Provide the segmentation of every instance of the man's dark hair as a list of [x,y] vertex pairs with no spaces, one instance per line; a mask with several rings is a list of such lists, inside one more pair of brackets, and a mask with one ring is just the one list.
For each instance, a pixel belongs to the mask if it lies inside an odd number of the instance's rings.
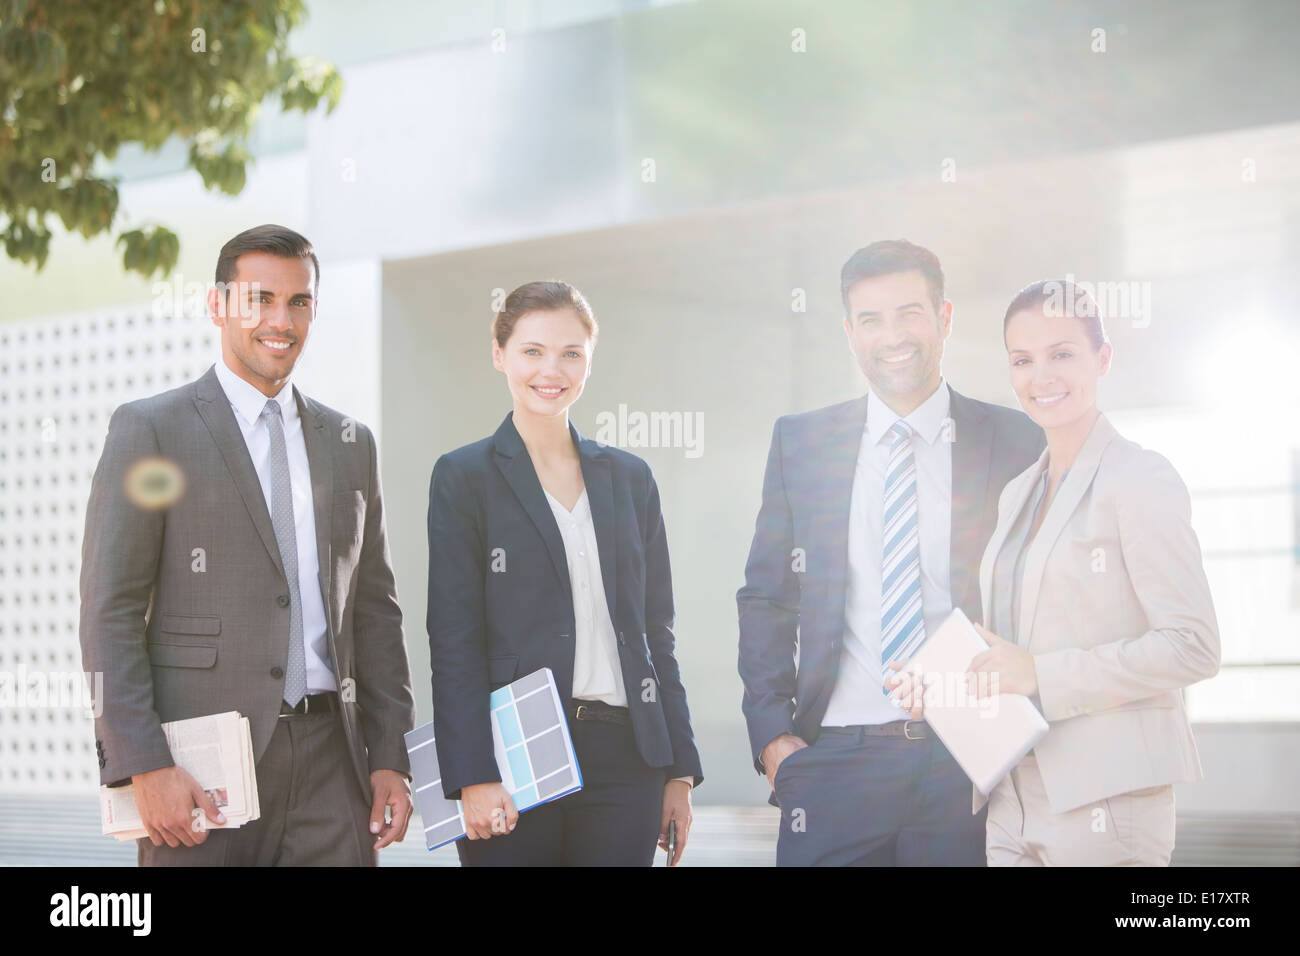
[[878,241],[856,251],[843,266],[841,274],[841,295],[846,315],[849,309],[849,289],[860,280],[909,271],[919,271],[925,279],[936,314],[941,310],[944,297],[944,279],[939,260],[930,250],[903,239]]
[[245,253],[262,252],[284,258],[311,258],[314,274],[314,284],[313,295],[318,294],[320,273],[319,261],[310,242],[304,236],[291,229],[277,224],[264,224],[243,231],[226,242],[220,251],[215,273],[215,280],[222,289],[234,280],[237,258]]

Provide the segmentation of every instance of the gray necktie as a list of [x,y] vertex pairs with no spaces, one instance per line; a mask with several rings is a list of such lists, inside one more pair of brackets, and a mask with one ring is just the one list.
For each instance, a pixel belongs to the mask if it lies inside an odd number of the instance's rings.
[[292,706],[296,706],[307,693],[301,598],[298,575],[298,559],[289,465],[280,404],[274,399],[269,399],[263,409],[270,435],[271,518],[289,589],[290,601],[290,626],[288,654],[283,699]]

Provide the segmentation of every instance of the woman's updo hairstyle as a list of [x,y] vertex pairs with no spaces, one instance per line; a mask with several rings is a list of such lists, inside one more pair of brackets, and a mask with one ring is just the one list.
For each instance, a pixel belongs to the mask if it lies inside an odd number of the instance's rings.
[[493,319],[492,334],[498,345],[504,348],[512,334],[516,323],[523,315],[537,311],[573,310],[594,344],[598,335],[598,326],[593,312],[584,296],[575,288],[566,282],[555,280],[528,282],[512,291],[506,298],[501,309]]
[[1096,352],[1108,341],[1100,311],[1094,298],[1088,291],[1068,280],[1047,279],[1040,280],[1025,287],[1013,298],[1004,315],[1004,346],[1007,327],[1012,316],[1026,310],[1051,316],[1065,315],[1075,317],[1083,323],[1087,337]]

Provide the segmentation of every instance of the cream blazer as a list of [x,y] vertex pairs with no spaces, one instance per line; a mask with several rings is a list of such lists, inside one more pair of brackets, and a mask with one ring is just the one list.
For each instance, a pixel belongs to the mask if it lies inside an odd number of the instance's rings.
[[[1024,559],[1018,641],[1035,658],[1039,704],[1050,729],[1034,750],[1052,811],[1064,812],[1116,794],[1159,785],[1200,780],[1203,774],[1180,690],[1219,671],[1220,638],[1198,540],[1190,524],[1190,495],[1167,459],[1121,437],[1103,414],[1099,416],[1075,463],[1062,482]],[[1047,465],[1046,449],[1036,463],[1006,484],[999,501],[997,526],[986,548],[980,570],[982,606],[989,615],[994,560]],[[973,813],[988,800],[973,788]]]

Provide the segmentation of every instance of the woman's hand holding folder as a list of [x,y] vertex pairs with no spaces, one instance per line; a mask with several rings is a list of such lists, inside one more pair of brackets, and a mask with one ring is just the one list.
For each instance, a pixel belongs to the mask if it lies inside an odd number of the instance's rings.
[[480,839],[489,839],[493,836],[507,835],[514,830],[519,815],[508,792],[500,782],[489,782],[462,787],[461,798],[467,837],[471,840]]

